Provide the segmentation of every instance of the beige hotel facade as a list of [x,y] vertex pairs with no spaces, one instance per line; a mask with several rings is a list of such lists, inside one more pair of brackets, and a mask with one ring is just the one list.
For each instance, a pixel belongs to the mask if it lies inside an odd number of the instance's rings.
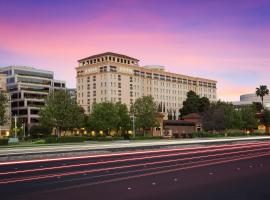
[[167,72],[163,66],[139,66],[139,60],[128,56],[110,52],[100,54],[95,55],[78,60],[79,65],[76,69],[77,73],[77,101],[85,110],[89,115],[93,103],[96,102],[98,103],[108,101],[125,103],[130,108],[137,98],[144,96],[152,95],[157,105],[161,105],[163,111],[165,111],[165,115],[169,112],[176,112],[177,117],[179,114],[179,108],[181,108],[186,97],[187,92],[191,90],[195,91],[200,96],[208,97],[211,101],[215,101],[217,99],[216,92],[217,94],[216,87],[217,81]]

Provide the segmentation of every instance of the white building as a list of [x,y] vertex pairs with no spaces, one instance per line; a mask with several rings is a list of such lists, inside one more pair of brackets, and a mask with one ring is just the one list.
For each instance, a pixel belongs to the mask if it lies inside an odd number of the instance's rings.
[[39,116],[38,114],[40,109],[45,103],[45,99],[50,92],[57,90],[65,89],[66,85],[65,81],[60,81],[54,80],[54,73],[50,71],[42,70],[31,67],[21,66],[9,66],[7,67],[0,67],[0,73],[6,74],[6,79],[7,91],[11,98],[11,110],[13,118],[15,115],[18,117],[18,121],[22,123],[27,127],[33,124],[38,123]]
[[[240,101],[233,102],[233,105],[237,106],[252,105],[254,101],[255,102],[260,102],[261,104],[261,98],[259,97],[254,93],[249,93],[251,94],[244,94],[240,96]],[[270,95],[266,95],[265,97],[264,95],[264,107],[266,108],[270,108]]]
[[91,107],[94,102],[102,102],[106,101],[117,102],[119,101],[126,104],[130,108],[137,98],[149,95],[153,96],[157,104],[161,104],[166,113],[169,111],[175,111],[178,117],[179,111],[178,111],[186,97],[187,92],[191,90],[195,91],[198,95],[208,97],[212,101],[216,101],[216,81],[202,78],[188,76],[165,71],[165,67],[153,65],[154,66],[139,66],[139,60],[131,57],[115,53],[108,52],[81,59],[78,61],[79,65],[76,69],[77,73],[77,102],[84,108],[87,113],[91,112]]

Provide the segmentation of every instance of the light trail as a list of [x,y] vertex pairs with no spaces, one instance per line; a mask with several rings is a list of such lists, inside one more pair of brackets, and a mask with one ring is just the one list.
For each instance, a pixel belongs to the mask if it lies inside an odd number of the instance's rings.
[[217,145],[213,145],[205,147],[196,147],[184,148],[164,149],[160,149],[148,151],[138,151],[122,153],[101,154],[93,155],[78,156],[72,157],[49,158],[47,159],[28,160],[16,161],[0,162],[0,166],[10,165],[21,164],[37,163],[44,162],[56,162],[61,161],[76,160],[80,159],[99,158],[110,157],[119,156],[134,155],[141,154],[160,153],[164,152],[181,151],[196,150],[201,149],[218,148],[234,146],[245,146],[255,144],[269,144],[269,142],[253,142],[251,143],[239,144],[235,144]]
[[[255,149],[242,151],[236,152],[225,153],[212,155],[200,156],[195,157],[178,159],[153,162],[138,164],[129,165],[123,166],[106,168],[89,170],[71,172],[67,173],[62,173],[45,175],[28,177],[25,177],[17,179],[11,179],[1,180],[0,184],[4,184],[21,182],[37,180],[41,179],[45,179],[57,177],[61,177],[75,175],[89,173],[100,172],[104,171],[121,169],[141,166],[150,165],[162,164],[172,162],[198,159],[205,158],[215,157],[218,156],[231,155],[235,154],[251,152],[263,150],[270,149],[270,148],[261,148],[259,149]],[[228,158],[216,158],[218,159],[207,160],[194,162],[192,163],[185,163],[177,164],[161,167],[156,167],[151,169],[151,170],[159,168],[166,168],[174,166],[185,165],[203,162],[210,162],[214,160],[226,159]],[[150,170],[150,168],[148,169],[144,169],[144,171]],[[241,154],[240,156],[236,156],[238,157],[242,157]]]
[[261,154],[251,155],[243,157],[234,158],[226,160],[216,161],[190,166],[174,169],[165,170],[161,171],[154,172],[131,176],[116,178],[108,180],[93,182],[91,183],[81,184],[74,186],[69,186],[64,188],[54,189],[49,191],[43,192],[39,192],[39,194],[54,192],[79,188],[102,184],[115,182],[132,179],[145,177],[150,176],[165,174],[173,172],[181,171],[191,169],[202,167],[205,167],[215,165],[223,164],[233,162],[250,159],[260,157],[270,156],[270,153],[263,153]]
[[17,174],[31,172],[36,172],[54,170],[71,168],[76,167],[80,167],[97,165],[123,162],[134,161],[149,159],[160,158],[179,156],[183,155],[184,156],[194,154],[218,152],[218,151],[231,150],[241,149],[255,147],[259,147],[268,146],[269,144],[270,143],[264,144],[259,144],[255,143],[255,144],[250,145],[235,146],[228,148],[230,147],[219,148],[201,151],[184,152],[180,153],[168,154],[157,155],[151,156],[147,156],[135,158],[120,159],[105,161],[94,162],[90,163],[76,164],[60,166],[41,168],[37,168],[25,170],[10,171],[0,172],[0,175],[4,175]]

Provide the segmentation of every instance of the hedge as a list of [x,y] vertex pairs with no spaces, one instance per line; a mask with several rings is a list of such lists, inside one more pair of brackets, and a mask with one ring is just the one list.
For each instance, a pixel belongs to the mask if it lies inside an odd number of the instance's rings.
[[89,137],[84,137],[70,136],[66,136],[64,137],[59,137],[61,138],[54,137],[50,137],[45,139],[45,143],[68,143],[79,142],[83,142],[89,139],[87,138]]
[[8,145],[8,143],[9,139],[0,139],[0,145]]

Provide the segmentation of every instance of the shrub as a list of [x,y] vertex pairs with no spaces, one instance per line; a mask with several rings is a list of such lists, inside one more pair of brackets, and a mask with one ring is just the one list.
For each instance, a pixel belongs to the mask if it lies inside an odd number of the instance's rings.
[[56,137],[49,137],[45,139],[45,143],[47,144],[54,143],[58,143],[58,138]]
[[87,137],[82,137],[70,136],[66,136],[64,137],[60,137],[59,140],[60,143],[66,143],[79,142],[83,142],[87,140],[89,138]]
[[8,145],[8,143],[9,139],[0,139],[0,145]]
[[68,143],[79,142],[83,142],[89,139],[88,137],[72,136],[64,136],[59,138],[55,137],[50,137],[45,139],[45,143]]
[[45,140],[44,139],[40,139],[40,140],[33,141],[33,144],[45,144]]
[[31,138],[43,138],[49,136],[51,134],[52,130],[51,128],[46,127],[38,125],[35,125],[31,127],[28,132],[30,134]]
[[163,137],[161,136],[137,136],[134,138],[135,137],[130,137],[130,140],[142,140],[157,139],[163,139]]

